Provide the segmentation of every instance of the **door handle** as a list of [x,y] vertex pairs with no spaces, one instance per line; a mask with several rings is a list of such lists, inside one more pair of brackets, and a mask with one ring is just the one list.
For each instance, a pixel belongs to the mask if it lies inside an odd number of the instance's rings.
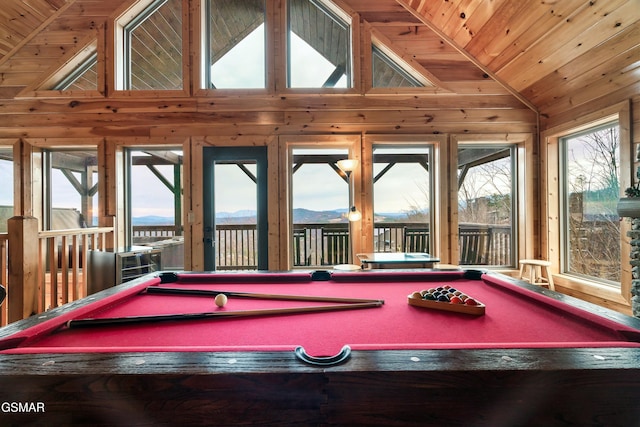
[[213,247],[215,246],[215,242],[214,231],[213,227],[205,227],[204,230],[204,234],[203,241],[204,243]]

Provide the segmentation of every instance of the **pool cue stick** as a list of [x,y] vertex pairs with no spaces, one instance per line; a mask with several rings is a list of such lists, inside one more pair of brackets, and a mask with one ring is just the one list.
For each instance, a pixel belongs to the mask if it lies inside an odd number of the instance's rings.
[[150,294],[184,295],[214,296],[220,294],[224,294],[229,297],[283,300],[312,301],[319,302],[336,302],[349,304],[360,303],[384,303],[384,300],[362,299],[334,297],[279,294],[267,294],[244,292],[190,289],[176,288],[166,288],[151,286],[146,288],[146,292]]
[[205,319],[216,319],[265,316],[273,316],[303,313],[322,312],[345,310],[359,309],[380,307],[383,305],[377,301],[367,303],[301,307],[270,309],[247,310],[239,311],[228,311],[197,313],[131,316],[108,318],[90,318],[69,320],[66,325],[69,328],[94,327],[116,325],[146,323],[166,321],[175,321]]

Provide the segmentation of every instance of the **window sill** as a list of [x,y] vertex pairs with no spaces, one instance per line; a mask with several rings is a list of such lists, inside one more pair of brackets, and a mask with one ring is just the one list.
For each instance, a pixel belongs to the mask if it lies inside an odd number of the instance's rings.
[[553,275],[556,291],[608,308],[615,310],[624,314],[631,315],[631,309],[630,302],[621,293],[620,288],[609,286],[596,282],[570,276],[558,274],[559,275]]
[[[612,286],[608,286],[600,283],[562,274],[553,274],[555,291],[610,309],[626,315],[632,315],[630,303],[621,293],[620,289]],[[501,273],[517,278],[518,274],[518,270],[497,270]]]

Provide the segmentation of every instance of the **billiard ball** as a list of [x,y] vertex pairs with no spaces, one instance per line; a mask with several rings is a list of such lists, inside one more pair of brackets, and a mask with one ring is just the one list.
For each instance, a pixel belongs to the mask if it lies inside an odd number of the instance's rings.
[[221,308],[225,306],[228,300],[227,296],[225,294],[221,293],[216,295],[214,301],[216,306]]
[[457,296],[453,296],[455,297],[450,298],[450,303],[455,304],[463,304],[463,301]]

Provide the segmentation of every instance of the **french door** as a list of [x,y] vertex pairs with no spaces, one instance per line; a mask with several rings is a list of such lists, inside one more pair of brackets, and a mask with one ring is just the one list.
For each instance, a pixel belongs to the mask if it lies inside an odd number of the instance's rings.
[[203,170],[204,180],[203,185],[204,247],[204,265],[206,270],[268,270],[267,152],[265,147],[205,147],[203,154]]

